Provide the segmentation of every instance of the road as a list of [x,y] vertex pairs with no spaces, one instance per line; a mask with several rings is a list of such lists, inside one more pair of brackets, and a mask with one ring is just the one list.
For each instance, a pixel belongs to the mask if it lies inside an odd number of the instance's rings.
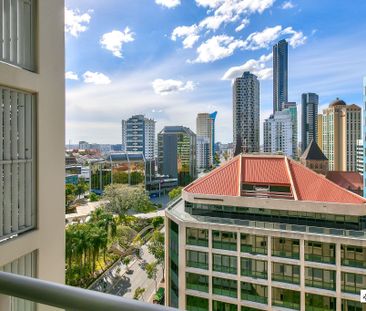
[[[144,269],[145,265],[154,261],[154,257],[149,253],[146,244],[142,248],[142,260],[136,260],[130,267],[129,271],[125,272],[119,279],[107,292],[107,293],[123,297],[132,299],[135,291],[137,287],[146,288],[143,296],[143,301],[148,301],[153,294],[155,290],[155,281],[147,278],[147,275]],[[161,279],[163,275],[161,266],[158,266],[158,272],[157,283],[159,284]]]

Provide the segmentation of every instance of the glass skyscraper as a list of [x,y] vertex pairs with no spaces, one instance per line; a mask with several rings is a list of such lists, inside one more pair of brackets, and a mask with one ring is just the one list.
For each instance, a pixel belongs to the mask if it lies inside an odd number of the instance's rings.
[[318,118],[317,120],[319,97],[317,94],[313,93],[302,93],[301,110],[301,149],[303,153],[312,139],[317,142],[317,126]]
[[282,104],[288,102],[288,44],[286,40],[281,40],[273,46],[273,112],[282,110]]

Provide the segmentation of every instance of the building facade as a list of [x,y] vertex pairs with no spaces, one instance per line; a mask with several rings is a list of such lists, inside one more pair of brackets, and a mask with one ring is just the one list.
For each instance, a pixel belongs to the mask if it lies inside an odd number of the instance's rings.
[[196,122],[196,135],[198,136],[205,137],[208,139],[209,143],[209,150],[207,162],[208,162],[208,167],[212,167],[214,163],[215,145],[215,122],[217,114],[216,110],[215,112],[211,113],[212,114],[206,113],[200,113],[197,115]]
[[317,143],[313,140],[309,143],[309,144],[304,153],[301,155],[300,159],[300,163],[307,167],[308,168],[319,174],[325,175],[328,173],[328,169],[329,165],[328,160],[321,150]]
[[273,46],[273,113],[282,110],[282,104],[288,102],[288,44],[286,40],[281,40]]
[[358,139],[360,140],[357,140],[356,151],[356,171],[362,175],[364,174],[364,144],[362,139]]
[[317,120],[318,112],[319,96],[314,93],[302,93],[301,108],[301,136],[302,152],[304,152],[311,140],[317,141]]
[[275,154],[277,153],[284,154],[290,157],[293,157],[294,149],[296,149],[296,143],[294,147],[293,140],[293,123],[292,118],[288,110],[281,111],[277,111],[274,115],[264,121],[263,129],[264,141],[264,153],[270,153]]
[[323,118],[322,114],[318,114],[317,119],[317,139],[316,141],[319,147],[320,147],[321,150],[323,146]]
[[260,86],[257,77],[249,72],[244,72],[242,77],[236,78],[233,87],[233,133],[234,153],[238,154],[244,151],[250,153],[255,152],[259,152],[260,102]]
[[183,189],[182,197],[170,205],[166,211],[166,305],[185,310],[208,310],[212,311],[229,310],[243,311],[248,310],[331,310],[338,311],[365,310],[360,301],[360,290],[366,288],[366,254],[365,199],[334,184],[326,178],[283,156],[268,156],[240,155]]
[[155,151],[155,123],[156,123],[153,119],[149,119],[142,115],[135,115],[130,118],[126,120],[122,120],[122,147],[123,151],[130,152],[135,152],[139,153],[142,152],[147,160],[153,160]]
[[[64,284],[65,258],[64,250],[65,214],[64,194],[65,162],[64,154],[65,130],[65,74],[64,51],[64,1],[53,1],[16,0],[2,2],[0,8],[2,39],[0,46],[0,270]],[[31,302],[0,295],[0,310],[5,311],[31,310],[35,307]],[[50,310],[40,305],[37,310]]]
[[[365,124],[366,116],[366,75],[363,80],[363,91],[364,109],[364,123],[363,132],[364,150],[364,160],[363,171],[365,172],[366,170],[366,122]],[[364,190],[363,192],[365,197],[366,195],[366,173],[364,173],[363,174],[363,179]]]
[[192,181],[197,177],[196,148],[197,147],[196,134],[186,127],[182,126],[165,126],[158,135],[158,173],[162,175],[166,175],[172,178],[178,178],[179,185],[186,185]]
[[323,143],[322,150],[329,161],[329,170],[334,171],[357,171],[357,140],[361,139],[361,108],[356,105],[347,105],[344,101],[337,99],[330,104],[329,107],[323,110],[323,131],[322,129]]
[[202,171],[210,168],[211,167],[209,159],[210,159],[210,140],[205,136],[201,136],[197,135],[197,170]]

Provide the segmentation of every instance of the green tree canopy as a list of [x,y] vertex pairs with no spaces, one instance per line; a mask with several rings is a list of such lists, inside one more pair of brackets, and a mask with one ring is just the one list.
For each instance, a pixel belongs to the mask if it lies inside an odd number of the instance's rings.
[[172,189],[168,194],[170,200],[172,200],[180,196],[182,192],[183,187],[182,189],[182,187],[179,187]]

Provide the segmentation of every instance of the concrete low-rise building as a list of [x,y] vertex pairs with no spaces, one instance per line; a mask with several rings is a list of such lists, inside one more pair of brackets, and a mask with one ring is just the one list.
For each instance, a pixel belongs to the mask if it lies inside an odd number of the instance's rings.
[[366,289],[366,199],[344,189],[302,165],[284,156],[242,154],[182,189],[182,197],[171,203],[166,212],[166,305],[185,310],[222,310],[346,310],[365,310],[360,301],[360,290]]

